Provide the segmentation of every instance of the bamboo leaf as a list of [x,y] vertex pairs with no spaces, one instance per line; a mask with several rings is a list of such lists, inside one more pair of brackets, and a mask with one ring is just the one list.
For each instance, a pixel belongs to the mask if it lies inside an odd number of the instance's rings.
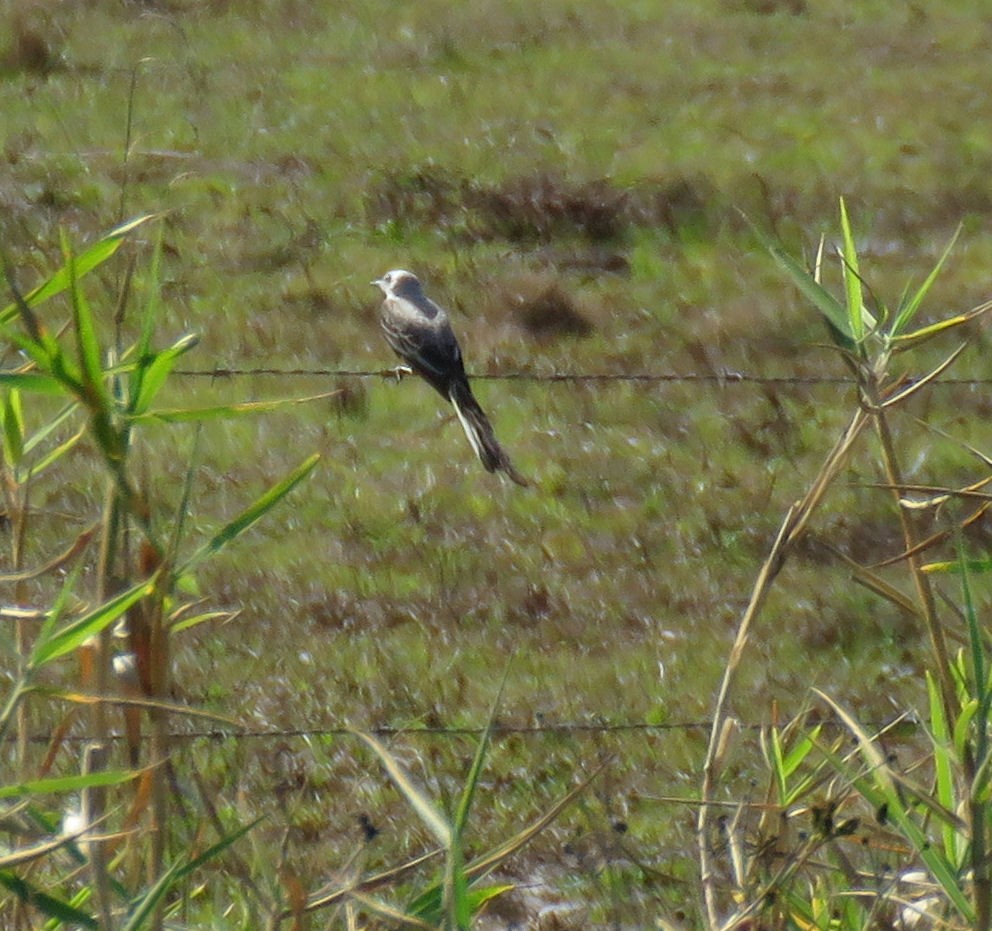
[[82,382],[85,387],[89,406],[105,410],[109,407],[109,399],[103,381],[101,352],[92,311],[81,287],[77,271],[76,260],[72,252],[65,234],[63,233],[62,246],[69,277],[69,287],[77,339],[77,348]]
[[17,371],[13,372],[7,371],[0,372],[0,388],[19,389],[45,395],[57,395],[62,393],[63,389],[61,383],[50,375],[40,371],[35,370],[31,371]]
[[175,882],[184,865],[184,861],[180,859],[174,862],[158,879],[144,895],[133,904],[127,922],[121,926],[121,931],[137,931],[154,910],[158,904]]
[[0,870],[0,883],[24,904],[50,918],[69,926],[95,929],[99,927],[98,922],[89,914],[64,901],[57,898],[33,885],[9,870]]
[[71,652],[77,648],[90,637],[98,633],[118,618],[133,604],[153,591],[155,586],[154,580],[146,580],[123,592],[77,620],[72,622],[56,632],[38,638],[29,661],[29,666],[37,668]]
[[24,421],[20,393],[17,389],[12,389],[6,393],[0,415],[0,426],[2,424],[4,461],[12,468],[16,469],[20,463],[24,450]]
[[843,244],[842,259],[848,317],[852,336],[856,343],[862,343],[865,335],[865,318],[862,287],[858,263],[858,257],[844,199],[840,198],[840,209]]
[[906,805],[884,755],[851,715],[824,693],[814,690],[834,711],[855,737],[869,770],[868,776],[851,772],[851,768],[839,757],[827,750],[823,750],[834,766],[852,781],[873,807],[878,808],[885,805],[889,817],[916,851],[961,916],[968,921],[974,921],[974,911],[958,880],[955,868],[936,845],[932,844],[914,818],[912,810]]
[[[931,727],[933,732],[934,766],[936,782],[936,796],[939,803],[949,810],[956,810],[951,738],[938,685],[931,672],[926,670],[926,683],[929,702]],[[953,856],[955,864],[959,865],[958,835],[951,824],[944,822],[941,827],[944,850]]]
[[331,391],[312,396],[240,403],[197,409],[160,409],[148,411],[137,415],[135,420],[148,420],[175,423],[201,422],[234,418],[272,412],[287,406],[312,402],[335,396],[340,391]]
[[88,774],[36,780],[0,786],[0,801],[29,795],[73,793],[88,788],[118,785],[136,778],[138,772],[127,770],[108,770]]
[[204,623],[208,623],[222,618],[225,623],[237,617],[239,611],[227,611],[217,610],[207,612],[192,616],[184,617],[180,620],[170,624],[169,628],[172,633],[179,633]]
[[[911,322],[942,268],[956,242],[962,227],[959,225],[930,274],[908,302],[901,303],[890,330],[893,337],[900,338],[901,331]],[[911,335],[905,338],[912,338]]]
[[751,224],[757,238],[798,289],[823,315],[832,331],[837,336],[843,348],[853,348],[856,343],[851,326],[851,321],[844,306],[817,281],[815,276],[800,263],[787,253],[781,244],[774,240],[755,225]]
[[25,453],[31,453],[41,443],[57,430],[79,409],[79,405],[74,401],[64,406],[58,413],[51,417],[28,437],[25,443]]
[[[115,228],[76,257],[74,275],[78,280],[101,265],[115,253],[126,236],[154,216],[149,214],[128,221]],[[67,290],[71,283],[70,269],[63,267],[44,283],[27,294],[24,299],[29,307],[33,307]],[[0,311],[0,324],[7,323],[19,314],[16,300]]]
[[[74,393],[79,392],[80,376],[74,362],[70,359],[66,358],[57,340],[45,329],[39,328],[38,333],[34,336],[8,330],[6,337],[10,342],[30,359],[40,371],[39,375],[53,379],[58,386],[58,393],[64,393],[66,387]],[[12,377],[17,378],[16,372]],[[43,382],[40,387],[45,387]]]
[[85,425],[66,440],[38,459],[31,462],[30,466],[23,475],[18,476],[19,480],[24,481],[40,474],[70,451],[86,434],[86,429]]
[[269,511],[313,470],[320,458],[320,454],[313,454],[285,478],[266,492],[236,518],[227,524],[196,552],[177,574],[181,575],[189,571],[193,566],[221,549],[259,520]]
[[173,370],[178,359],[197,345],[200,336],[193,334],[188,334],[169,347],[149,356],[143,350],[133,371],[131,389],[131,414],[136,415],[145,413]]
[[991,302],[964,314],[959,314],[936,322],[900,336],[894,337],[893,341],[896,349],[901,352],[915,347],[945,332],[969,323],[977,317],[986,313],[992,306]]

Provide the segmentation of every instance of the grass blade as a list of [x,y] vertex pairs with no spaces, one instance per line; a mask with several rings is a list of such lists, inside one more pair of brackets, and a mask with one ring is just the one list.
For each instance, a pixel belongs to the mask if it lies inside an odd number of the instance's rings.
[[956,870],[938,847],[932,843],[914,819],[913,812],[904,799],[890,770],[884,755],[851,715],[824,693],[814,690],[835,712],[858,741],[860,751],[869,768],[870,776],[852,773],[844,761],[827,750],[823,751],[839,771],[845,773],[872,806],[878,809],[884,805],[890,819],[913,847],[951,902],[965,920],[973,922],[975,917],[973,909],[958,880]]
[[83,426],[62,443],[55,447],[35,461],[31,462],[30,466],[26,469],[23,475],[18,475],[19,481],[25,481],[40,474],[70,451],[86,434],[86,427]]
[[143,897],[136,902],[126,923],[122,926],[121,931],[136,931],[151,916],[158,904],[172,886],[184,865],[183,860],[177,860],[165,871]]
[[509,671],[508,663],[499,686],[478,744],[470,770],[454,816],[453,827],[456,834],[460,836],[465,827],[489,745],[493,725],[496,719],[496,714],[506,683]]
[[395,758],[380,742],[370,735],[359,732],[355,732],[377,755],[391,779],[424,823],[443,847],[450,850],[452,842],[452,830],[447,821],[436,808],[432,800],[428,797],[414,784]]

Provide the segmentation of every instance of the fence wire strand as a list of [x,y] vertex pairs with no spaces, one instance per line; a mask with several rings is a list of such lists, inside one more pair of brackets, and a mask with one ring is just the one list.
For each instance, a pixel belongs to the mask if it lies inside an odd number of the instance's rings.
[[[293,739],[354,738],[363,733],[382,738],[406,738],[429,737],[452,738],[481,736],[486,729],[482,726],[408,726],[382,725],[364,728],[340,726],[286,728],[244,729],[225,727],[171,732],[167,736],[170,741],[183,742],[206,740],[217,742],[232,741],[269,741]],[[697,731],[707,732],[712,726],[712,721],[701,720],[657,723],[643,721],[621,722],[612,724],[588,722],[536,723],[532,725],[510,725],[494,724],[490,730],[491,738],[518,736],[527,737],[574,735],[634,734]],[[881,732],[897,727],[916,732],[919,722],[911,715],[903,714],[885,721],[865,722],[864,728]],[[84,743],[92,739],[86,734],[70,734],[59,738],[66,743]],[[841,720],[826,718],[816,722],[820,727],[843,729],[846,725]],[[770,724],[738,722],[739,730],[760,731]],[[32,743],[48,743],[52,734],[36,734],[29,738]],[[113,733],[107,738],[117,742],[128,738],[124,733]],[[150,735],[144,735],[142,739],[147,740]]]
[[[626,373],[594,372],[540,372],[470,373],[471,379],[482,381],[514,381],[544,383],[564,382],[569,383],[707,383],[721,385],[744,383],[777,386],[819,386],[856,385],[850,376],[784,375],[767,375],[728,370],[709,373],[643,372]],[[179,369],[174,374],[191,378],[224,379],[255,377],[314,377],[348,379],[396,379],[396,369],[377,369],[373,370],[324,368],[228,367],[219,366],[209,369]],[[953,386],[992,386],[992,378],[944,378],[930,387]]]

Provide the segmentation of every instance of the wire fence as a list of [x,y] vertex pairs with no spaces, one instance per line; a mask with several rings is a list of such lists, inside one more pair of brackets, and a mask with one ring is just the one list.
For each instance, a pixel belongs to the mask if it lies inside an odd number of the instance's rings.
[[[543,383],[563,382],[568,383],[706,383],[719,385],[736,384],[750,384],[774,386],[855,386],[856,382],[849,376],[786,375],[767,375],[729,370],[707,373],[639,372],[630,373],[590,372],[540,372],[470,373],[471,379],[483,381],[521,381]],[[217,366],[209,369],[178,369],[175,374],[189,378],[226,379],[257,377],[315,377],[349,379],[395,379],[396,369],[374,370],[323,368],[231,367]],[[992,377],[986,378],[944,378],[932,383],[930,387],[977,386],[992,386]]]
[[[425,737],[456,738],[481,736],[486,729],[482,726],[407,726],[383,725],[362,728],[338,725],[314,727],[246,729],[223,727],[170,732],[167,736],[169,740],[182,743],[203,740],[218,742],[233,741],[265,741],[294,739],[357,738],[360,733],[383,738],[403,737],[408,738]],[[541,722],[530,725],[510,725],[494,723],[490,729],[492,739],[515,736],[525,737],[626,735],[696,731],[707,733],[712,729],[712,721],[654,722],[638,721],[610,723],[602,722]],[[893,733],[894,728],[901,735],[915,733],[921,728],[915,714],[906,713],[887,720],[862,722],[862,727],[869,731]],[[832,718],[816,718],[816,725],[825,729],[842,729],[847,726],[841,720]],[[770,723],[737,723],[741,731],[757,732],[769,727]],[[92,738],[84,734],[71,734],[60,737],[65,743],[85,743]],[[32,743],[48,743],[52,738],[51,734],[36,734],[29,738]],[[114,733],[107,738],[118,742],[127,739],[126,734]],[[7,743],[15,738],[7,737]]]
[[[764,386],[856,387],[855,381],[848,376],[788,375],[768,375],[730,370],[709,373],[647,372],[623,373],[599,372],[529,372],[523,371],[471,375],[477,380],[547,383],[588,383],[709,384],[719,386],[741,384]],[[167,736],[170,740],[182,743],[200,740],[221,741],[268,741],[293,739],[352,738],[360,731],[382,738],[401,737],[430,737],[447,738],[478,737],[485,729],[481,726],[397,726],[391,725],[357,728],[337,726],[250,729],[227,727],[174,731]],[[493,738],[512,736],[537,737],[557,735],[592,736],[612,734],[655,734],[692,731],[709,732],[713,723],[707,720],[666,722],[545,722],[536,714],[537,723],[530,725],[507,725],[496,723],[491,730]],[[395,379],[396,369],[352,369],[321,367],[233,367],[218,366],[207,369],[178,369],[174,374],[190,378],[217,380],[260,377],[351,379]],[[890,729],[897,721],[901,731],[916,732],[919,722],[910,714],[884,722],[866,722],[865,727],[880,731]],[[986,378],[943,378],[930,387],[971,386],[992,386],[992,377]],[[92,738],[79,733],[62,735],[61,740],[66,743],[83,744]],[[770,725],[738,722],[740,730],[757,731]],[[48,743],[52,734],[37,734],[28,738],[33,743]],[[817,720],[821,726],[842,728],[842,722],[830,719]],[[126,739],[124,734],[111,734],[108,739],[119,741]]]

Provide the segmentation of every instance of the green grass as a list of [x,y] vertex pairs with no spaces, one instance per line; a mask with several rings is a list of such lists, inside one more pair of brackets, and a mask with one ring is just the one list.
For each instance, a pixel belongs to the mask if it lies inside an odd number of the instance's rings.
[[[890,301],[929,272],[959,221],[965,229],[923,315],[964,311],[987,297],[992,202],[986,193],[992,116],[983,81],[985,23],[967,4],[811,4],[806,15],[748,13],[746,3],[699,1],[661,12],[655,4],[531,3],[256,3],[167,4],[150,11],[103,2],[24,13],[23,28],[42,37],[61,64],[47,75],[13,66],[0,80],[5,130],[0,159],[0,240],[25,290],[57,265],[59,227],[86,243],[126,214],[164,212],[162,339],[202,334],[183,366],[382,369],[394,363],[375,322],[376,292],[366,283],[390,267],[411,267],[450,308],[472,372],[736,372],[781,376],[844,376],[822,324],[771,265],[734,208],[810,255],[822,231],[836,241],[836,198],[848,198],[867,279]],[[506,724],[705,721],[749,587],[787,506],[802,493],[857,399],[834,386],[477,381],[477,394],[534,491],[505,487],[483,472],[431,389],[413,381],[261,376],[229,379],[174,378],[163,404],[202,406],[347,389],[350,395],[205,427],[191,499],[193,540],[202,539],[313,450],[324,457],[305,489],[197,575],[207,604],[242,609],[230,624],[194,629],[177,641],[177,696],[255,728],[482,726],[508,655],[514,655],[498,719]],[[609,752],[617,758],[594,790],[519,858],[517,880],[540,878],[589,911],[574,927],[613,920],[633,926],[697,908],[692,808],[651,800],[697,793],[705,733],[677,731],[495,736],[476,817],[480,848],[531,821]],[[816,685],[869,721],[924,704],[922,630],[852,582],[846,567],[813,545],[791,560],[777,583],[740,676],[735,714],[750,724],[768,720],[772,701],[793,713]],[[241,855],[256,865],[271,863],[289,825],[291,857],[308,891],[328,880],[361,842],[358,812],[385,828],[369,863],[387,866],[428,839],[357,742],[341,738],[191,745],[179,760],[202,771],[231,816],[270,815]],[[911,481],[955,482],[979,471],[961,448],[918,430],[914,414],[987,452],[987,387],[937,386],[893,420]],[[541,176],[565,194],[601,179],[635,205],[606,242],[560,220],[513,240],[492,210],[458,192],[499,193],[528,220],[520,183]],[[902,538],[869,449],[852,460],[814,534],[867,564],[897,553]],[[26,563],[40,563],[100,515],[102,486],[74,475],[40,489]],[[140,440],[156,522],[168,521],[179,499],[193,428],[149,427]],[[535,335],[522,325],[520,307],[554,282],[593,328],[590,336]],[[456,796],[472,741],[408,735],[393,743]],[[951,374],[987,378],[988,336],[982,332]],[[640,877],[615,847],[614,821],[628,822],[623,847],[672,880]],[[638,215],[683,181],[696,206]],[[87,284],[95,307],[113,307],[119,268]],[[742,753],[741,779],[759,778],[758,754]],[[132,151],[122,154],[134,68]],[[418,176],[449,184],[409,193]],[[970,543],[987,548],[987,530],[976,527]],[[284,757],[300,772],[284,781]]]

